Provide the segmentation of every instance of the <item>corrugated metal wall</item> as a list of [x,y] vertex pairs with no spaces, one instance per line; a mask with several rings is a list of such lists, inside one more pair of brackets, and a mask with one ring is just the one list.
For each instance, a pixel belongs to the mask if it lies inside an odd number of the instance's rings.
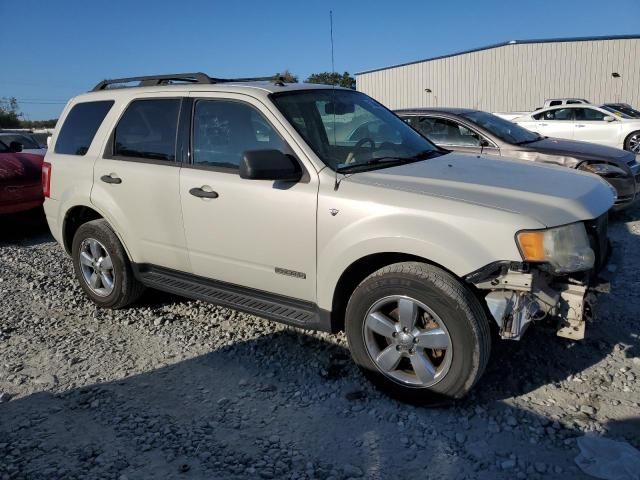
[[[581,97],[596,103],[612,101],[626,102],[640,108],[640,39],[610,39],[598,40],[511,44],[468,53],[370,72],[356,75],[358,90],[368,94],[392,109],[402,108],[443,106],[476,108],[489,111],[527,111],[541,106],[545,99],[555,97]],[[620,78],[612,78],[612,72],[620,73]],[[432,92],[424,92],[428,87]]]

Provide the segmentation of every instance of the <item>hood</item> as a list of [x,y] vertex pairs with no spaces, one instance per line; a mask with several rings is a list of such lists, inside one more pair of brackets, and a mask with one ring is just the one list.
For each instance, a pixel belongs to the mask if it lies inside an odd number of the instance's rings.
[[[604,161],[621,166],[635,161],[635,156],[632,152],[593,143],[555,138],[544,138],[538,141],[517,147],[513,150],[508,150],[508,155],[529,160],[537,160],[536,154],[552,155],[567,158],[559,158],[557,162],[572,167],[585,160],[598,161]],[[541,161],[553,161],[548,158],[540,158]],[[579,160],[574,162],[573,158]]]
[[447,198],[528,216],[549,227],[595,218],[612,208],[614,201],[614,192],[606,182],[595,175],[562,167],[495,157],[450,153],[432,159],[394,167],[349,175],[344,181],[362,183],[394,190]]
[[38,155],[19,152],[21,153],[0,153],[0,182],[6,182],[12,180],[28,181],[29,180],[40,180],[41,176],[41,172],[44,156]]

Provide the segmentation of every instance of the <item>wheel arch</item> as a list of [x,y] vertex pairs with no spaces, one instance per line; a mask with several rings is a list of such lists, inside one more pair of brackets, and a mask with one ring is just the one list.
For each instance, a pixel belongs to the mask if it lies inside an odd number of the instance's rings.
[[62,228],[62,241],[65,251],[70,255],[74,236],[80,226],[90,221],[101,219],[105,221],[118,238],[124,249],[129,259],[131,259],[131,255],[122,237],[105,216],[99,210],[92,206],[84,205],[76,205],[67,209],[64,218]]
[[417,255],[390,251],[373,253],[362,257],[354,261],[343,271],[338,280],[333,291],[333,296],[331,304],[331,324],[334,332],[344,331],[345,325],[345,313],[348,302],[353,292],[360,283],[371,274],[384,267],[395,263],[412,261],[426,263],[437,267],[449,273],[456,278],[460,279],[456,274],[440,264],[424,257]]
[[628,133],[624,138],[622,148],[625,150],[627,150],[628,140],[629,142],[630,137],[634,135],[635,134],[640,134],[640,129],[636,129]]

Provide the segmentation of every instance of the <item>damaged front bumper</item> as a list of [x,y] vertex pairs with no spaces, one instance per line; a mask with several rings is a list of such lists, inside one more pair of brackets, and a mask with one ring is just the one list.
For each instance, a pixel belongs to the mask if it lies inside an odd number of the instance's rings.
[[500,266],[492,272],[486,270],[466,278],[485,294],[484,298],[491,314],[498,325],[501,337],[505,339],[519,340],[532,322],[551,318],[556,321],[558,336],[578,340],[584,339],[586,322],[594,317],[596,296],[586,284],[568,277],[558,277],[534,268],[524,272],[521,264]]

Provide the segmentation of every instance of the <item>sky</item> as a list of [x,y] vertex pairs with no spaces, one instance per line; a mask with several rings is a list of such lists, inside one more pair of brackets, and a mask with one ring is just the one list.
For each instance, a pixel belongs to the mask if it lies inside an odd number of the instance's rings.
[[335,69],[352,73],[517,39],[523,39],[640,34],[640,0],[496,0],[412,1],[408,0],[326,1],[183,0],[179,1],[71,0],[66,1],[0,0],[0,42],[3,60],[0,70],[0,97],[16,97],[25,118],[33,120],[56,118],[69,98],[90,89],[102,79],[138,75],[201,71],[217,77],[267,76],[288,69],[303,81],[311,73],[331,70],[329,11],[333,11]]

